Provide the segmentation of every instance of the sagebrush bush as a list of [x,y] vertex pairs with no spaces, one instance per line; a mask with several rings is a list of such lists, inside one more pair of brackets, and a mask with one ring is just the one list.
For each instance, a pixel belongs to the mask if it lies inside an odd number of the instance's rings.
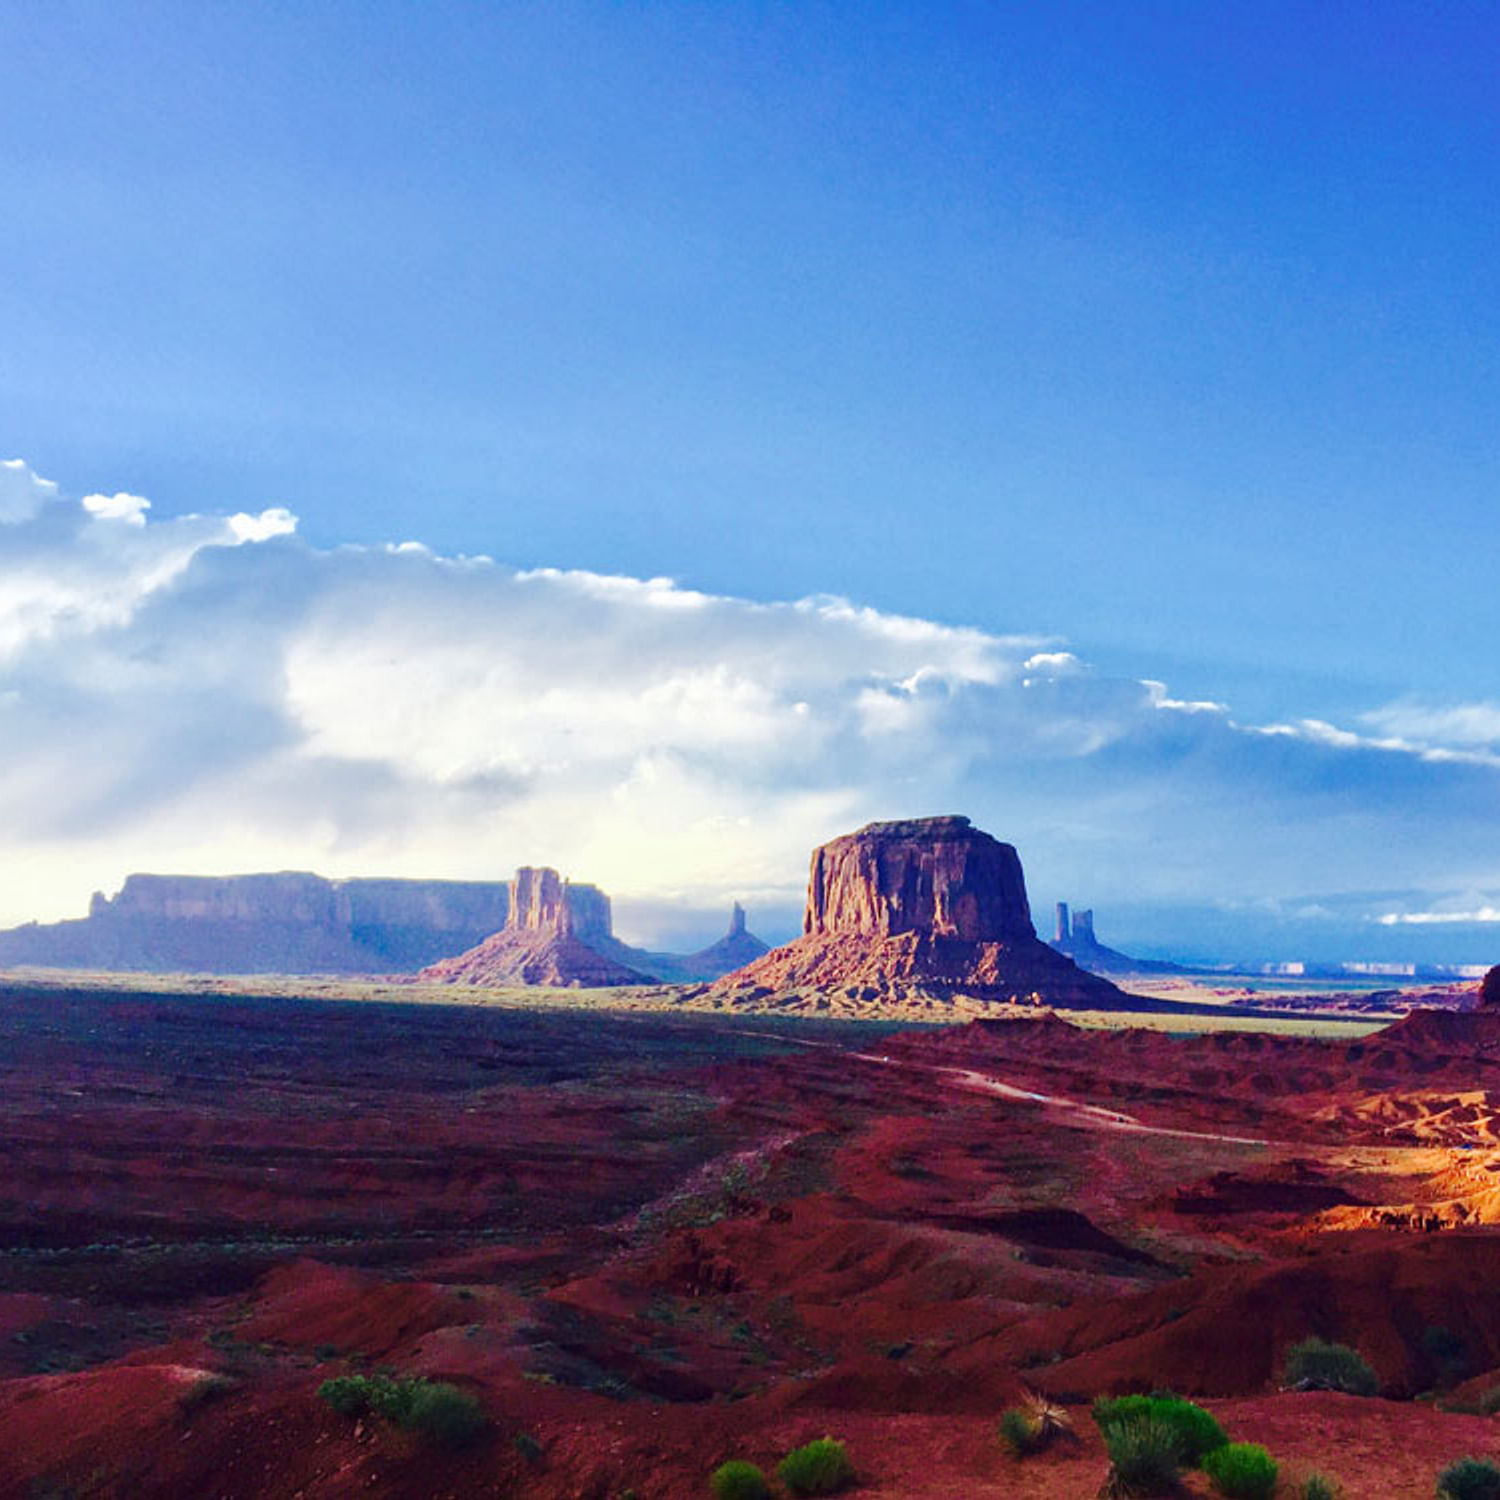
[[445,1382],[411,1382],[419,1387],[407,1397],[405,1415],[400,1423],[445,1446],[460,1447],[473,1442],[485,1428],[486,1423],[476,1398]]
[[1500,1500],[1500,1469],[1491,1462],[1470,1457],[1459,1460],[1441,1473],[1437,1482],[1437,1494],[1440,1500]]
[[363,1376],[341,1376],[325,1380],[318,1388],[317,1395],[338,1413],[345,1416],[361,1415],[370,1408],[370,1378]]
[[486,1421],[475,1398],[450,1384],[417,1377],[396,1380],[383,1375],[367,1376],[357,1375],[331,1378],[319,1385],[317,1395],[343,1416],[358,1416],[370,1411],[446,1446],[459,1447],[472,1441],[485,1429]]
[[1102,1428],[1113,1476],[1127,1493],[1149,1496],[1172,1494],[1176,1489],[1183,1465],[1182,1437],[1178,1428],[1153,1416],[1141,1414]]
[[778,1465],[777,1472],[782,1481],[792,1493],[799,1496],[833,1494],[844,1488],[852,1481],[853,1471],[843,1444],[835,1439],[825,1437],[793,1450]]
[[1143,1418],[1163,1423],[1178,1435],[1179,1457],[1182,1467],[1199,1467],[1204,1455],[1228,1443],[1227,1434],[1211,1413],[1192,1402],[1172,1395],[1130,1395],[1114,1398],[1101,1398],[1093,1404],[1093,1417],[1108,1441],[1109,1428]]
[[1271,1500],[1276,1488],[1279,1466],[1263,1446],[1247,1443],[1228,1443],[1208,1453],[1202,1461],[1202,1467],[1219,1493],[1233,1500]]
[[1287,1352],[1283,1381],[1286,1386],[1307,1390],[1331,1390],[1359,1396],[1376,1396],[1380,1383],[1373,1369],[1357,1351],[1347,1346],[1311,1337],[1292,1346]]
[[716,1469],[709,1480],[713,1500],[769,1500],[771,1490],[763,1471],[753,1463],[741,1460],[730,1460]]
[[1298,1500],[1340,1500],[1342,1493],[1341,1488],[1333,1479],[1319,1473],[1311,1473],[1303,1479],[1298,1490]]

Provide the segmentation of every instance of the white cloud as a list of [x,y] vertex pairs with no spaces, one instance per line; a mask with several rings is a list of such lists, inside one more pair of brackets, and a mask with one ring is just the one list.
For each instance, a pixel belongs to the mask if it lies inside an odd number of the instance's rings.
[[795,901],[812,843],[871,818],[960,810],[1021,848],[1034,887],[1087,892],[1090,899],[1267,898],[1375,883],[1386,889],[1486,888],[1497,876],[1494,839],[1471,810],[1500,801],[1500,777],[1481,751],[1390,734],[1378,739],[1312,720],[1251,731],[1216,702],[1174,700],[1160,681],[1105,677],[1054,641],[891,615],[835,597],[772,604],[705,594],[671,582],[440,557],[418,543],[318,551],[298,541],[288,512],[153,519],[139,496],[66,500],[24,468],[7,467],[0,573],[0,758],[0,922],[68,914],[131,869],[317,868],[329,872],[503,877],[519,862],[548,862],[638,901],[755,893]]
[[1406,699],[1363,714],[1360,720],[1383,734],[1406,742],[1430,746],[1453,747],[1488,747],[1500,750],[1500,703],[1478,702],[1443,705],[1432,705]]
[[120,520],[132,525],[145,526],[145,511],[150,508],[149,500],[122,491],[110,496],[99,494],[84,495],[81,502],[84,509],[95,518],[103,520]]
[[20,459],[0,461],[0,524],[11,524],[27,520],[39,512],[45,504],[56,498],[58,491],[56,483],[39,477]]
[[1455,911],[1395,912],[1385,913],[1375,919],[1382,925],[1387,926],[1413,925],[1418,926],[1480,923],[1500,923],[1500,907],[1488,904],[1469,910]]

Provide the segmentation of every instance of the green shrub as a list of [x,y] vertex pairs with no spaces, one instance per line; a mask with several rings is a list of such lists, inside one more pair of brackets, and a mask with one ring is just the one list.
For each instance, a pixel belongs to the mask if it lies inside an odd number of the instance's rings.
[[1101,1428],[1112,1467],[1112,1476],[1126,1493],[1151,1496],[1170,1494],[1176,1490],[1183,1462],[1181,1431],[1169,1423],[1148,1415],[1137,1415]]
[[474,1440],[487,1425],[476,1399],[450,1384],[417,1377],[396,1380],[384,1375],[366,1376],[339,1376],[321,1383],[317,1395],[343,1416],[358,1416],[370,1411],[446,1446],[460,1447]]
[[1228,1439],[1222,1427],[1210,1413],[1194,1403],[1172,1395],[1132,1395],[1096,1400],[1093,1409],[1094,1418],[1108,1441],[1109,1429],[1129,1421],[1148,1419],[1163,1423],[1178,1434],[1180,1463],[1186,1467],[1198,1467],[1205,1454],[1225,1445]]
[[1500,1386],[1487,1388],[1479,1398],[1478,1405],[1481,1412],[1487,1415],[1493,1415],[1500,1411]]
[[752,1463],[740,1460],[730,1460],[715,1470],[710,1480],[710,1488],[714,1500],[769,1500],[771,1491],[763,1471]]
[[1203,1459],[1202,1467],[1219,1493],[1233,1500],[1271,1500],[1277,1485],[1278,1465],[1263,1446],[1247,1443],[1229,1443],[1210,1452]]
[[1440,1500],[1500,1500],[1500,1471],[1492,1462],[1471,1458],[1464,1458],[1453,1464],[1440,1475],[1437,1482],[1437,1494]]
[[362,1414],[370,1408],[369,1389],[371,1382],[368,1376],[342,1376],[326,1380],[318,1387],[317,1395],[342,1416],[356,1416]]
[[1018,1407],[1011,1407],[1002,1412],[999,1422],[999,1433],[1002,1441],[1015,1457],[1023,1458],[1038,1450],[1042,1445],[1042,1434],[1040,1426],[1028,1412]]
[[853,1471],[842,1443],[826,1436],[793,1450],[778,1464],[777,1473],[783,1482],[794,1495],[815,1495],[832,1494],[846,1487],[853,1480]]
[[408,1383],[416,1386],[407,1399],[401,1424],[446,1447],[461,1447],[472,1443],[484,1430],[486,1423],[478,1402],[473,1396],[447,1383],[422,1381]]
[[1332,1479],[1319,1473],[1311,1473],[1304,1478],[1298,1490],[1298,1500],[1340,1500],[1342,1492],[1337,1483]]
[[1284,1373],[1284,1384],[1294,1388],[1337,1391],[1360,1396],[1378,1395],[1379,1381],[1373,1369],[1355,1349],[1311,1337],[1291,1347],[1287,1354]]

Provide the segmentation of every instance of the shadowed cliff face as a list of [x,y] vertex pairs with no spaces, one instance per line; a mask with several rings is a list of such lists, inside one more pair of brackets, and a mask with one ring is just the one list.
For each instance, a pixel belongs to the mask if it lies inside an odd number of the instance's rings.
[[1484,1007],[1500,1010],[1500,965],[1496,965],[1488,971],[1481,982],[1480,991],[1480,1004]]
[[813,853],[803,928],[805,934],[893,936],[909,932],[979,942],[1035,937],[1020,862],[1014,847],[972,827],[967,817],[948,817],[872,824],[820,847]]

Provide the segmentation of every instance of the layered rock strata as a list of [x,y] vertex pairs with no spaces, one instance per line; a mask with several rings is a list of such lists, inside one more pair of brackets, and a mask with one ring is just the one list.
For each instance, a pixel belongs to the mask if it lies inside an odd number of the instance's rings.
[[0,966],[34,966],[154,972],[376,974],[409,971],[481,940],[508,919],[507,883],[366,878],[335,881],[302,871],[228,876],[130,875],[114,898],[95,893],[87,918],[24,926],[0,933]]
[[973,827],[966,817],[948,817],[872,824],[815,849],[811,862],[802,937],[716,982],[711,991],[732,1001],[754,1001],[788,993],[840,992],[856,1000],[899,1000],[920,994],[1115,1009],[1130,1002],[1113,984],[1083,971],[1037,938],[1031,917],[1020,860],[1014,848]]
[[615,947],[609,898],[595,886],[566,881],[552,868],[521,867],[510,884],[509,913],[504,928],[467,951],[423,969],[417,977],[423,982],[494,986],[523,985],[600,987],[651,982],[655,975],[633,968],[600,950],[595,944]]

